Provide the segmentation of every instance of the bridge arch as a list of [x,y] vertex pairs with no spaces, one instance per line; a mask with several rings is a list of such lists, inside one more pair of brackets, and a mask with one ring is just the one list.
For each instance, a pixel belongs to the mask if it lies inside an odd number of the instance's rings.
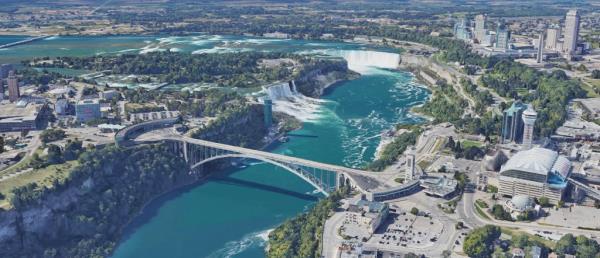
[[320,186],[301,173],[290,167],[282,163],[265,158],[258,156],[247,154],[222,154],[224,155],[219,155],[207,158],[191,166],[192,171],[193,170],[198,167],[212,161],[220,159],[231,158],[246,158],[258,160],[265,162],[284,169],[290,172],[299,177],[303,180],[308,183],[320,192],[326,196],[330,196],[328,192]]

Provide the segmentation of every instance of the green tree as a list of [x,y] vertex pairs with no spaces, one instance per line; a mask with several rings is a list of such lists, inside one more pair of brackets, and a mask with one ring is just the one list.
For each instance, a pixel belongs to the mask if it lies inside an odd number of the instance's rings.
[[496,226],[488,225],[480,228],[475,229],[468,234],[465,238],[463,245],[463,250],[469,257],[480,258],[486,258],[490,257],[493,250],[493,241],[497,239],[500,235],[500,228]]
[[419,211],[419,209],[415,207],[413,207],[410,211],[410,213],[414,215],[418,215]]
[[48,151],[47,160],[48,164],[59,164],[64,162],[63,157],[63,155],[60,147],[56,145],[52,144],[48,145]]
[[571,234],[566,234],[558,240],[556,244],[555,250],[558,254],[563,255],[568,254],[572,254],[572,255],[576,253],[576,241],[575,237]]
[[550,202],[548,198],[546,197],[540,197],[538,200],[540,206],[544,207],[548,207],[550,206]]
[[518,234],[512,237],[512,245],[520,248],[524,248],[528,245],[529,239],[529,237],[525,234]]
[[4,148],[5,144],[4,137],[2,136],[0,136],[0,153],[3,153],[4,152]]
[[596,69],[592,71],[591,76],[594,79],[600,79],[600,70],[599,70]]

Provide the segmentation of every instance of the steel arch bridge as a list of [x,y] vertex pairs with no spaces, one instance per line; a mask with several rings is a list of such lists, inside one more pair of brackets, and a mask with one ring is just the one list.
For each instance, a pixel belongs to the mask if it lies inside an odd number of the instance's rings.
[[250,149],[179,136],[180,137],[165,137],[161,140],[167,142],[174,152],[185,159],[193,171],[196,171],[206,164],[213,161],[224,159],[251,159],[261,161],[282,168],[286,171],[292,173],[311,185],[321,193],[327,196],[332,192],[341,187],[347,185],[361,192],[367,192],[356,181],[352,176],[354,173],[365,173],[363,171],[296,158],[278,154]]

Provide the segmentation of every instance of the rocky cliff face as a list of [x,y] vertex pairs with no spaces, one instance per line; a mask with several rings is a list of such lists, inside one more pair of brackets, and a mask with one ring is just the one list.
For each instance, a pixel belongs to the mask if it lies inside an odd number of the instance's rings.
[[55,184],[52,190],[42,187],[30,187],[22,190],[13,201],[14,209],[0,212],[0,257],[102,257],[110,255],[126,224],[139,213],[145,203],[160,195],[183,185],[195,182],[198,179],[188,173],[189,168],[182,159],[172,154],[163,146],[144,146],[127,150],[110,147],[84,154],[80,159],[81,165],[73,170],[69,178],[64,184]]
[[342,59],[325,59],[321,60],[317,60],[309,65],[305,66],[303,70],[298,75],[295,80],[298,92],[302,93],[303,95],[316,98],[321,96],[326,88],[336,82],[353,78],[358,75],[357,74],[349,70],[347,62]]

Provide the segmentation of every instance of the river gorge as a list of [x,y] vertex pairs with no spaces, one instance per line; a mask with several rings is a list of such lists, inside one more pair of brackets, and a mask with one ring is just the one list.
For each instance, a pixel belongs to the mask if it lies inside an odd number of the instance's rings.
[[[80,56],[104,54],[139,53],[168,50],[196,53],[218,53],[242,51],[289,51],[297,53],[329,55],[346,59],[350,69],[362,75],[356,79],[337,82],[327,88],[319,99],[300,97],[314,107],[302,111],[300,118],[303,122],[302,128],[295,131],[290,141],[273,146],[269,151],[321,162],[352,167],[360,167],[373,160],[380,138],[380,133],[398,124],[409,124],[422,122],[423,118],[410,113],[410,108],[425,103],[431,94],[425,87],[417,82],[411,73],[396,70],[401,56],[392,49],[376,48],[360,44],[335,42],[256,38],[252,37],[209,35],[180,37],[146,36],[63,37],[53,37],[29,44],[0,50],[0,63],[11,62],[42,56]],[[222,171],[215,171],[209,180],[166,194],[147,205],[139,216],[126,228],[123,236],[112,257],[116,258],[141,257],[263,257],[268,232],[282,222],[310,208],[320,196],[309,184],[282,169],[261,162],[248,161],[238,167]],[[169,85],[167,89],[194,87],[189,85]],[[300,94],[287,92],[277,94]]]

